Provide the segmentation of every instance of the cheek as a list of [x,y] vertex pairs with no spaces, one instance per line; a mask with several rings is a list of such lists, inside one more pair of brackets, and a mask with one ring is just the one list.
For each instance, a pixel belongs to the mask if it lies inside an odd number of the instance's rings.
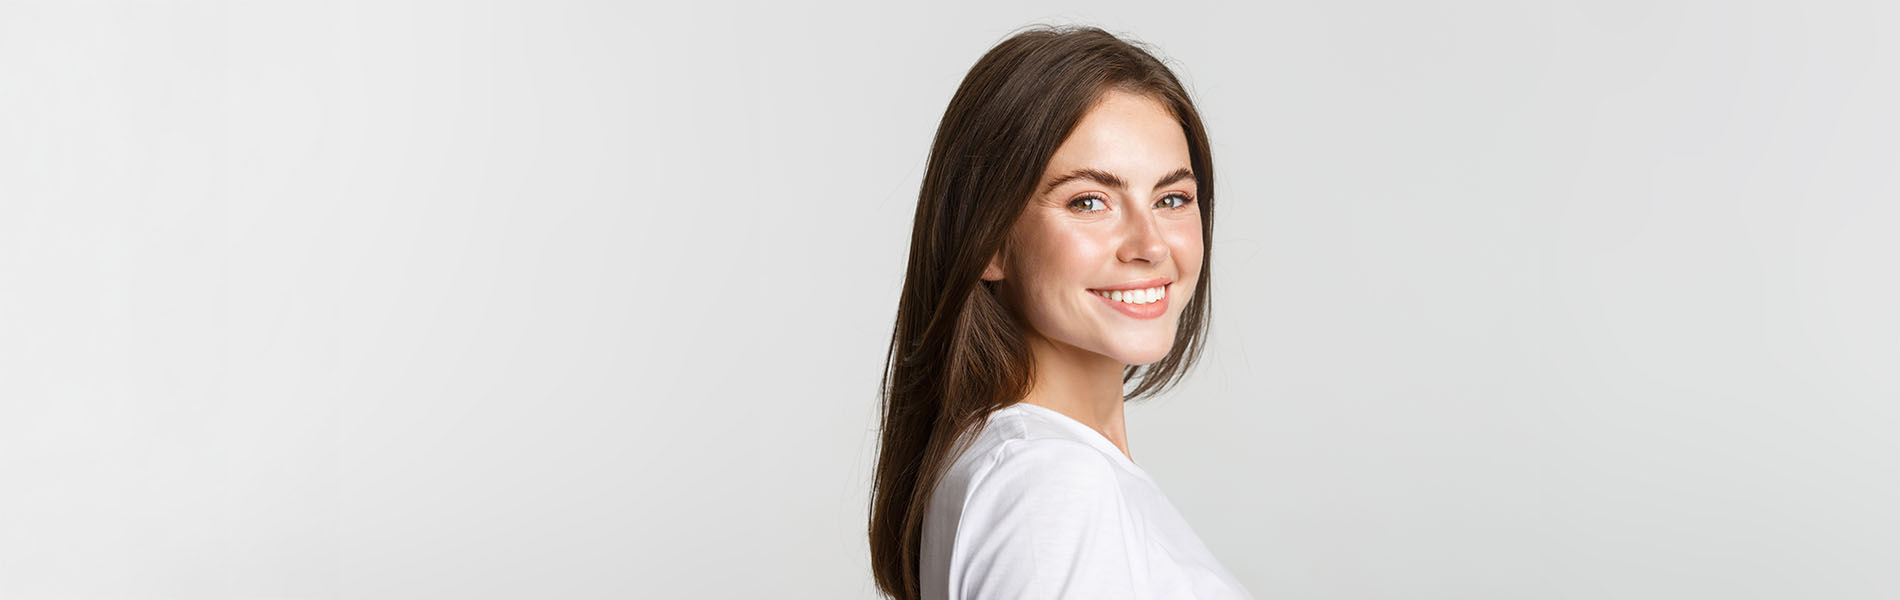
[[1199,273],[1204,253],[1201,224],[1198,219],[1188,219],[1174,225],[1170,241],[1170,251],[1176,258],[1177,266],[1181,269],[1180,278],[1196,277]]
[[1018,272],[1023,274],[1026,287],[1034,294],[1066,296],[1065,292],[1082,290],[1090,282],[1089,278],[1099,271],[1107,245],[1098,235],[1083,228],[1051,226],[1036,230],[1030,238],[1031,242],[1018,257]]

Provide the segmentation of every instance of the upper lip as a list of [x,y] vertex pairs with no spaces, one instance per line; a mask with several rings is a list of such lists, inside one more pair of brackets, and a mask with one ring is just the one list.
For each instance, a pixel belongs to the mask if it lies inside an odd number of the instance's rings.
[[1142,289],[1164,286],[1171,283],[1170,279],[1164,277],[1162,278],[1156,278],[1132,281],[1105,287],[1090,289],[1105,291],[1118,291]]

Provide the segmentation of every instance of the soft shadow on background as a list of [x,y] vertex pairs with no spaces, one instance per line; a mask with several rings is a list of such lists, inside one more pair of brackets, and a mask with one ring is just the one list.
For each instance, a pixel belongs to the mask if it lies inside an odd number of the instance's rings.
[[0,598],[873,597],[863,534],[878,384],[902,275],[916,190],[935,123],[966,68],[1013,29],[1034,22],[1094,24],[1153,44],[1179,68],[1206,115],[1219,171],[1211,354],[1175,393],[1130,412],[1131,449],[1222,559],[1258,598],[1895,598],[1900,557],[1900,316],[1900,203],[1900,9],[1876,2],[1283,2],[1252,5],[1018,2],[939,6],[747,4],[653,10],[632,2],[6,3],[0,9]]

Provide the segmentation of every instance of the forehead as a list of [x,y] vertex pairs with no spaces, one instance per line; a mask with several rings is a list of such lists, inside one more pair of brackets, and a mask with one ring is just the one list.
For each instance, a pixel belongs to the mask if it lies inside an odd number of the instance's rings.
[[1186,138],[1179,123],[1164,103],[1150,96],[1111,90],[1087,113],[1052,157],[1044,177],[1078,168],[1096,168],[1139,179],[1189,166],[1189,152]]

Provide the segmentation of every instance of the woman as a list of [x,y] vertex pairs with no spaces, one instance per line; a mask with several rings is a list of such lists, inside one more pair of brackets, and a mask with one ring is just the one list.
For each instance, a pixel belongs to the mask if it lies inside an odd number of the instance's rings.
[[1122,411],[1125,400],[1155,395],[1171,386],[1199,355],[1208,318],[1208,257],[1213,219],[1213,173],[1208,142],[1195,108],[1171,71],[1147,52],[1096,28],[1043,29],[1022,32],[997,45],[973,66],[949,104],[933,143],[915,217],[908,267],[882,387],[883,419],[869,530],[874,571],[880,590],[895,598],[1247,598],[1247,593],[1213,557],[1128,452]]

